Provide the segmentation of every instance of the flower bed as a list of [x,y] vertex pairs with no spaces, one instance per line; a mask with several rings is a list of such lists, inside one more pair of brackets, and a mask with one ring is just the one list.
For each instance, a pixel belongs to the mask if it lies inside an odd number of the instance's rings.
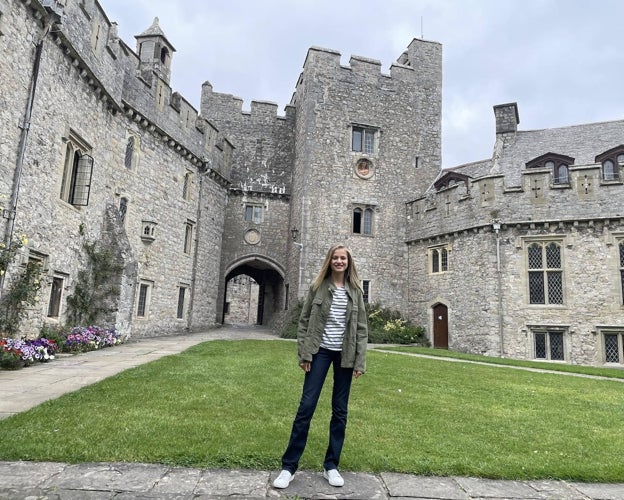
[[120,334],[114,329],[108,329],[96,326],[74,327],[68,330],[63,329],[55,330],[46,330],[46,334],[34,340],[7,338],[0,338],[0,369],[18,369],[36,362],[46,362],[52,360],[58,352],[78,353],[91,351],[120,344],[123,342]]

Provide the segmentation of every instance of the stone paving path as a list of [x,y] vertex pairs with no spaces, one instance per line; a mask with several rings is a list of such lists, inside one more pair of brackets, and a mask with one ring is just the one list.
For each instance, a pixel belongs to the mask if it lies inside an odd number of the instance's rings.
[[[458,477],[429,477],[390,473],[374,474],[344,472],[345,486],[341,488],[330,487],[318,471],[299,471],[288,489],[278,491],[270,486],[278,471],[244,471],[178,468],[154,464],[126,463],[106,463],[74,464],[20,461],[16,462],[0,462],[0,499],[53,499],[57,500],[100,499],[262,499],[266,498],[387,500],[428,499],[446,500],[499,499],[620,500],[624,500],[624,484],[595,484],[558,481],[505,481]],[[265,329],[250,327],[224,327],[210,331],[185,335],[135,340],[115,347],[74,356],[62,356],[48,364],[37,364],[17,372],[0,371],[0,419],[25,411],[47,400],[96,382],[124,370],[186,349],[201,342],[212,340],[278,339]]]

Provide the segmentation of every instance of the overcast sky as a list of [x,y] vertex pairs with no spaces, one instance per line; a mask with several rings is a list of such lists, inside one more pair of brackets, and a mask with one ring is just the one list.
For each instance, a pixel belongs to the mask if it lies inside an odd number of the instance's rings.
[[173,56],[171,86],[198,109],[202,83],[209,80],[215,92],[233,94],[243,99],[243,109],[248,111],[252,100],[277,102],[280,115],[289,103],[309,47],[318,46],[339,51],[345,66],[352,54],[380,60],[384,74],[413,39],[418,38],[440,42],[443,47],[443,114],[442,125],[443,167],[449,167],[491,157],[495,135],[493,105],[518,102],[521,130],[529,130],[624,119],[624,36],[621,29],[624,16],[624,1],[617,0],[219,0],[99,0],[110,20],[118,23],[119,36],[134,50],[136,43],[134,36],[149,28],[155,16],[175,51]]

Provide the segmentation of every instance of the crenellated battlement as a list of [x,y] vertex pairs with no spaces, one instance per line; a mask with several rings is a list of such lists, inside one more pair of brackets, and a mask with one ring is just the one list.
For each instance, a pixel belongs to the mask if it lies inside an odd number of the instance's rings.
[[253,100],[251,102],[250,111],[243,111],[243,99],[231,94],[214,92],[211,83],[207,81],[202,84],[201,101],[200,107],[202,116],[219,121],[226,121],[241,122],[244,120],[250,120],[257,123],[265,123],[271,120],[276,122],[286,120],[291,122],[294,118],[294,108],[291,106],[287,106],[283,115],[278,114],[278,104],[269,101]]
[[620,181],[606,181],[601,179],[601,164],[570,166],[568,183],[555,183],[550,169],[529,169],[522,171],[522,185],[509,187],[503,174],[487,175],[474,179],[458,180],[438,191],[433,190],[415,200],[406,203],[407,229],[407,241],[415,241],[435,237],[489,224],[495,218],[508,225],[530,221],[553,221],[563,219],[589,219],[599,217],[619,217],[622,211],[620,205],[612,203],[614,199],[621,199],[624,194],[624,184]]
[[320,74],[340,76],[341,72],[348,71],[352,73],[353,77],[388,77],[399,80],[406,80],[412,82],[422,82],[426,81],[441,85],[442,73],[441,65],[442,51],[441,44],[418,39],[414,39],[407,48],[390,67],[390,75],[382,72],[382,64],[379,60],[353,55],[349,58],[349,65],[340,65],[341,55],[339,51],[318,47],[311,47],[308,51],[304,64],[304,70],[300,82],[308,75]]

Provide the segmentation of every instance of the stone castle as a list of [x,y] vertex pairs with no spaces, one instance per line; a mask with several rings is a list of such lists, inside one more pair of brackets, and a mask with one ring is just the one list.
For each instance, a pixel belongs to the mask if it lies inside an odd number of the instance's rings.
[[85,243],[107,250],[118,266],[108,322],[129,336],[151,336],[216,327],[231,313],[228,289],[254,284],[253,318],[257,323],[279,327],[296,301],[304,295],[331,243],[344,242],[355,252],[367,301],[398,310],[425,329],[433,346],[489,355],[591,365],[624,366],[624,202],[620,168],[624,161],[624,120],[533,131],[518,130],[519,114],[515,103],[494,106],[496,135],[491,159],[441,170],[442,45],[414,38],[385,74],[379,61],[353,55],[345,67],[337,51],[310,47],[290,103],[281,117],[274,102],[253,101],[249,112],[243,111],[242,100],[203,84],[199,111],[169,85],[175,49],[156,20],[128,47],[96,0],[0,0],[1,156],[0,198],[5,245],[23,233],[29,240],[3,281],[5,287],[18,267],[39,262],[44,272],[39,305],[31,311],[23,333],[34,334],[42,324],[64,323],[68,301],[87,262]]

